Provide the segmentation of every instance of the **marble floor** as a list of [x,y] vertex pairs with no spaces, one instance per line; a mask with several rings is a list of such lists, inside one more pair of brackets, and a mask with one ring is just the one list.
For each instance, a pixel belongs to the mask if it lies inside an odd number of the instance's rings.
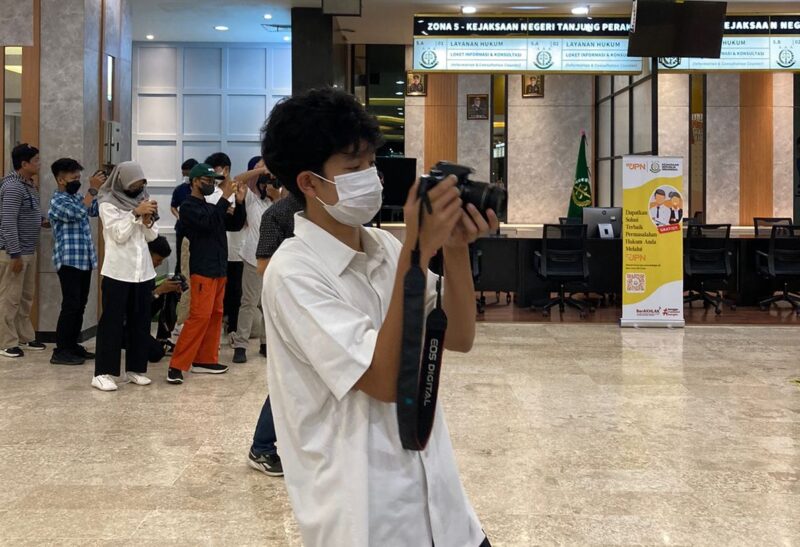
[[[480,324],[475,350],[466,356],[447,354],[441,393],[465,487],[494,546],[569,545],[619,545],[800,546],[800,383],[800,331],[795,327],[692,327],[681,330],[622,330],[612,325],[486,324]],[[124,386],[115,394],[90,389],[90,367],[53,367],[42,354],[16,361],[0,360],[0,545],[301,545],[282,481],[250,470],[245,461],[252,429],[266,392],[263,360],[237,365],[223,377],[190,375],[182,387],[164,383],[166,364],[153,366],[151,387]],[[222,361],[232,357],[226,346]]]

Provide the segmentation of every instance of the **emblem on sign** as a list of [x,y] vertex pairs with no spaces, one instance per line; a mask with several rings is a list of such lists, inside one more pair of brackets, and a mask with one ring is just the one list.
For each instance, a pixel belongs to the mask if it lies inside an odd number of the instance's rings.
[[795,63],[795,55],[791,49],[786,48],[781,50],[778,56],[777,63],[780,67],[784,68],[788,68],[792,67]]
[[652,162],[650,168],[650,172],[654,173],[655,174],[660,172],[661,171],[661,167],[659,162]]
[[590,207],[592,204],[590,182],[588,178],[577,179],[573,191],[572,199],[573,203],[579,207]]
[[536,56],[535,63],[536,67],[542,70],[547,70],[553,66],[553,58],[551,53],[547,51],[539,51]]
[[668,69],[673,69],[678,67],[681,62],[681,58],[677,57],[659,57],[659,63],[664,67]]
[[431,69],[435,68],[438,64],[438,58],[434,50],[427,50],[421,53],[420,60],[420,65],[425,69]]

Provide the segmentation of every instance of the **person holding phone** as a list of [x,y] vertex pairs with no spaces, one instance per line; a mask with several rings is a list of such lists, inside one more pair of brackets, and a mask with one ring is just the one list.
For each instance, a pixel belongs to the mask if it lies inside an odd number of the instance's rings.
[[[154,282],[156,275],[147,244],[158,236],[158,227],[155,220],[158,212],[157,202],[150,199],[146,189],[147,182],[141,167],[136,161],[118,164],[98,192],[99,213],[103,228],[105,254],[102,269],[102,313],[98,325],[94,376],[91,385],[102,391],[117,391],[119,383],[131,383],[144,386],[152,382],[146,375],[148,362],[147,344],[150,331],[150,307]],[[120,374],[123,340],[126,348],[126,374]]]

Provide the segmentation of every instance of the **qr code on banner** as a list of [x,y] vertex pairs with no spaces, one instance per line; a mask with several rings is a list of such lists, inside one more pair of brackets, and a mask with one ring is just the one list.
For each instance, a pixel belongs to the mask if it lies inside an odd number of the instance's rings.
[[646,289],[646,274],[642,273],[626,273],[626,292],[630,294],[631,293],[644,293]]

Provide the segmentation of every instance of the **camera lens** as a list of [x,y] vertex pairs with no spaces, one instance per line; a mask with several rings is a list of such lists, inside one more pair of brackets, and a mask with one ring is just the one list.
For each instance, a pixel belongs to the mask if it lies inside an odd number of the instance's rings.
[[507,202],[507,193],[505,189],[485,183],[469,181],[461,187],[461,198],[465,204],[471,203],[485,216],[487,210],[492,209],[498,217],[504,216],[506,212]]

